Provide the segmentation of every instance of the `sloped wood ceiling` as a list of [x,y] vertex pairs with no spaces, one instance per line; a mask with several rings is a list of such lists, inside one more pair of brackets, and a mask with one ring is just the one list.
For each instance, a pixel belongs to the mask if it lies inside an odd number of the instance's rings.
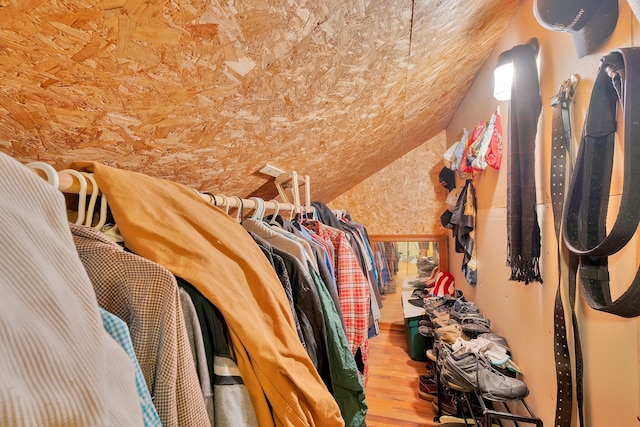
[[177,181],[197,189],[247,197],[254,193],[266,198],[276,195],[271,178],[257,172],[266,163],[311,176],[313,199],[328,201],[442,131],[519,4],[518,0],[235,0],[221,1],[199,0],[0,0],[0,150],[24,162],[42,160],[60,169],[73,160],[97,160],[107,164]]

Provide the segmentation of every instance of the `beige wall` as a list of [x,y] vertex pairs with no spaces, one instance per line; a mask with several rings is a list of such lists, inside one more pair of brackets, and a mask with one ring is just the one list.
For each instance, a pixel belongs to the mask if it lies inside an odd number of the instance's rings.
[[445,201],[448,191],[438,184],[438,175],[443,165],[441,156],[446,146],[445,131],[438,135],[365,180],[347,192],[332,200],[328,205],[333,209],[347,209],[353,219],[365,225],[370,234],[430,234],[447,232],[440,224],[440,216],[445,208]]
[[[637,45],[638,39],[632,37],[640,28],[625,0],[620,1],[620,14],[615,33],[598,52],[578,60],[570,34],[547,31],[539,26],[532,13],[532,0],[525,0],[457,111],[447,130],[447,144],[453,144],[463,126],[469,127],[480,118],[484,117],[499,103],[491,97],[493,69],[498,53],[537,36],[540,44],[540,76],[543,105],[536,145],[536,163],[537,207],[542,233],[542,264],[544,284],[525,284],[508,281],[509,271],[506,266],[506,151],[502,171],[488,171],[475,180],[478,203],[478,285],[474,290],[466,284],[458,269],[453,267],[457,282],[492,321],[494,330],[507,338],[512,348],[516,362],[524,369],[526,382],[532,391],[527,400],[546,425],[553,425],[555,408],[556,386],[553,350],[553,316],[554,298],[558,284],[557,261],[557,244],[554,233],[548,182],[551,144],[551,99],[564,79],[575,73],[581,80],[578,87],[574,118],[574,137],[578,142],[600,58],[615,48]],[[638,355],[638,320],[621,318],[590,309],[580,293],[577,308],[585,362],[585,417],[588,426],[640,426]],[[640,239],[636,238],[622,253],[610,258],[614,298],[624,291],[637,271]],[[612,205],[619,201],[621,176],[617,175],[612,191]],[[503,130],[506,139],[508,122],[508,102],[499,104],[502,110]],[[460,266],[460,255],[452,253],[451,266]]]
[[[439,225],[439,216],[443,209],[447,190],[437,187],[437,174],[442,166],[441,159],[433,154],[442,146],[441,153],[458,139],[464,126],[470,131],[478,120],[486,120],[497,106],[501,106],[503,133],[506,141],[508,122],[508,102],[499,103],[492,96],[494,67],[498,53],[537,36],[540,44],[539,56],[543,111],[540,118],[536,152],[537,207],[542,234],[542,272],[544,284],[510,282],[506,259],[506,168],[507,144],[502,169],[497,171],[489,169],[474,179],[478,205],[477,225],[478,285],[474,288],[469,286],[460,272],[461,255],[454,252],[450,241],[450,268],[456,277],[456,284],[492,321],[493,330],[507,338],[516,361],[525,372],[524,379],[531,391],[527,401],[546,426],[554,423],[556,386],[553,348],[553,316],[554,298],[558,284],[556,239],[554,234],[548,183],[551,139],[551,109],[549,102],[563,80],[576,73],[581,80],[578,86],[574,114],[574,139],[578,140],[601,56],[616,48],[638,45],[640,28],[625,0],[620,1],[620,16],[614,33],[597,53],[578,59],[570,35],[548,31],[539,26],[532,13],[533,0],[525,0],[461,104],[443,136],[428,142],[333,201],[332,207],[347,209],[374,233],[420,233],[445,231]],[[638,319],[625,319],[592,310],[579,292],[577,310],[585,364],[585,420],[589,427],[640,426],[639,362],[640,330]],[[635,275],[640,255],[640,238],[636,237],[623,251],[610,258],[613,297],[620,295]],[[612,190],[612,206],[619,201],[621,176],[616,176]]]

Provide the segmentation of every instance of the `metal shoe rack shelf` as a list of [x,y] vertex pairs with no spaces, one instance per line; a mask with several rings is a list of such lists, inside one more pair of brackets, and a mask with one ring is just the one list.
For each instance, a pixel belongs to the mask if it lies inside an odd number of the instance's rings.
[[[440,368],[437,362],[437,350],[434,348],[435,359],[430,357],[436,378],[437,386],[438,412],[434,420],[437,423],[443,414],[442,409],[443,390],[446,386],[456,397],[458,416],[464,419],[465,426],[473,426],[492,427],[497,424],[502,427],[513,426],[519,427],[521,422],[526,425],[534,425],[538,427],[543,427],[543,423],[541,419],[536,417],[524,399],[502,400],[494,400],[486,398],[476,391],[472,392],[457,390],[453,385],[447,386],[441,383],[440,378]],[[482,412],[481,417],[475,414],[471,404],[472,397],[479,402]],[[465,403],[473,423],[469,425],[469,420],[465,415],[464,407]],[[502,421],[509,421],[506,424]]]
[[[501,420],[508,420],[512,421],[514,425],[518,426],[520,422],[527,424],[531,424],[540,427],[544,427],[541,419],[536,417],[524,399],[520,399],[508,401],[491,401],[493,408],[498,404],[503,407],[503,411],[499,411],[487,408],[486,403],[487,399],[474,392],[476,395],[481,405],[484,417],[484,426],[491,427],[496,420],[501,427],[503,425]],[[526,416],[517,414],[516,412],[522,413],[522,411],[527,412]]]

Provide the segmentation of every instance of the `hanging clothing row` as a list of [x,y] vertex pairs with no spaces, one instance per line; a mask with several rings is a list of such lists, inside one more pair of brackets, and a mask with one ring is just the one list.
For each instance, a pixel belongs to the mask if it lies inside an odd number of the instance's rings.
[[397,242],[375,242],[373,247],[374,255],[374,260],[376,268],[379,273],[379,286],[383,293],[391,293],[395,292],[395,279],[398,271],[399,259],[400,258],[397,246]]
[[[222,425],[363,426],[367,408],[364,391],[368,373],[368,338],[376,334],[379,309],[378,275],[366,230],[343,214],[340,219],[332,212],[329,218],[287,220],[277,213],[263,218],[262,200],[248,199],[260,213],[238,222],[217,207],[233,199],[211,194],[201,195],[179,184],[91,162],[76,162],[70,170],[92,175],[90,194],[95,188],[119,229],[124,242],[120,244],[87,221],[69,224],[58,233],[75,246],[75,253],[59,253],[85,268],[84,280],[92,285],[98,315],[119,317],[128,328],[137,363],[149,397],[140,392],[136,414],[145,412],[144,425]],[[15,169],[11,185],[23,199],[39,198],[44,194],[55,202],[56,215],[65,217],[66,211],[61,194],[14,160],[2,154],[0,161],[3,168]],[[314,214],[330,212],[324,204],[313,202]],[[24,217],[37,223],[44,219],[31,215]],[[15,246],[29,239],[12,239]],[[57,384],[62,390],[70,384]],[[49,226],[46,220],[37,227]],[[281,202],[277,208],[287,210]]]

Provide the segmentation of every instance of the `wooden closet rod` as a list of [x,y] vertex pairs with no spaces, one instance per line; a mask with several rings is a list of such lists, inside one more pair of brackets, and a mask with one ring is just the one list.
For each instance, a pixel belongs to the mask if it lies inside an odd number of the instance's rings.
[[[80,194],[81,190],[81,185],[78,179],[73,175],[77,172],[67,170],[57,171],[51,166],[47,164],[39,162],[33,162],[27,165],[28,167],[43,178],[53,184],[57,184],[58,189],[63,193]],[[209,193],[197,193],[205,200],[217,206],[222,207],[236,208],[241,206],[250,210],[259,208],[259,202],[257,198],[244,199],[237,197],[232,197],[218,194],[216,195]],[[268,210],[283,211],[296,211],[296,205],[288,202],[279,202],[274,199],[269,201],[264,201],[264,209]],[[93,190],[93,186],[91,180],[85,179],[86,183],[86,194],[91,194]],[[313,212],[313,206],[307,209],[308,214]],[[306,209],[302,206],[297,206],[301,211]]]
[[[259,202],[255,199],[245,199],[220,195],[215,195],[208,193],[200,193],[202,198],[219,207],[223,207],[236,208],[241,206],[247,209],[255,209],[259,208]],[[273,200],[268,201],[264,201],[264,208],[268,210],[285,211],[292,211],[296,210],[296,205],[286,202],[280,202]],[[303,205],[298,207],[303,210]],[[313,207],[311,207],[312,211]]]
[[[199,193],[203,199],[217,206],[222,207],[236,208],[241,206],[247,209],[254,209],[258,208],[258,202],[253,199],[240,199],[233,197],[218,195],[214,195],[207,193]],[[80,190],[80,184],[69,172],[60,171],[58,174],[60,180],[58,188],[61,192],[79,194]],[[296,209],[295,205],[291,203],[283,203],[272,200],[270,201],[265,201],[265,209],[271,210],[292,211]],[[87,182],[87,194],[91,194],[92,190],[91,182]]]
[[[41,162],[32,162],[25,165],[30,169],[51,184],[57,187],[61,192],[66,193],[79,194],[81,191],[81,185],[79,179],[73,175],[80,172],[69,170],[57,171],[49,164]],[[87,179],[83,179],[86,183],[86,193],[91,194],[93,190],[93,186],[91,181]]]
[[[80,184],[77,179],[73,177],[70,173],[63,171],[58,172],[59,179],[59,183],[58,188],[61,192],[66,193],[80,194]],[[86,183],[87,187],[86,191],[88,195],[92,193],[93,187],[91,182],[88,179]]]

